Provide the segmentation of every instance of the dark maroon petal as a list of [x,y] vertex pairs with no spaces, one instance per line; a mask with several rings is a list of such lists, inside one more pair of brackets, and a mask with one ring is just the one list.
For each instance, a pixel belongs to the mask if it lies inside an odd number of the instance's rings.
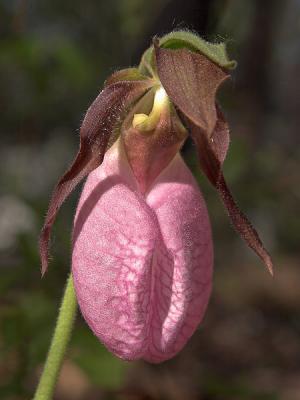
[[150,80],[144,81],[127,81],[121,82],[108,86],[101,92],[88,109],[80,129],[80,146],[79,151],[71,166],[59,181],[54,190],[47,213],[44,225],[41,232],[39,245],[42,268],[42,275],[46,272],[48,265],[49,242],[52,226],[54,222],[61,205],[81,180],[95,168],[102,163],[103,159],[111,133],[114,126],[126,108],[133,102],[143,95],[152,84]]
[[231,193],[226,183],[222,170],[221,160],[219,160],[213,148],[211,143],[205,134],[200,128],[186,118],[186,123],[196,144],[200,163],[203,171],[219,193],[226,208],[233,225],[242,238],[250,248],[252,248],[263,261],[271,274],[273,276],[273,264],[270,255],[264,247],[257,232],[244,214],[240,210],[235,202]]
[[235,202],[231,193],[227,186],[226,182],[224,178],[223,174],[221,174],[218,184],[217,189],[220,194],[225,205],[227,209],[231,220],[235,228],[240,234],[250,248],[252,248],[263,261],[265,264],[271,275],[273,275],[273,263],[271,258],[268,252],[264,247],[261,241],[257,232],[244,214],[240,210]]
[[220,85],[228,76],[222,69],[213,63],[204,56],[190,51],[186,49],[174,50],[159,48],[156,41],[155,50],[158,75],[162,84],[170,98],[180,111],[183,119],[189,129],[197,147],[201,168],[211,182],[216,188],[220,195],[236,230],[251,248],[261,257],[271,274],[273,273],[273,266],[270,256],[262,244],[256,231],[246,217],[238,208],[226,184],[222,171],[222,166],[229,143],[229,133],[227,124],[221,112],[215,104],[216,91]]

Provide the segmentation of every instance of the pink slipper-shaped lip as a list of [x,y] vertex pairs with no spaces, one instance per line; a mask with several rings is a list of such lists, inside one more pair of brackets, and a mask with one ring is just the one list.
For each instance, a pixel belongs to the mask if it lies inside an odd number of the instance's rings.
[[137,190],[137,183],[128,162],[121,142],[119,140],[107,153],[101,166],[89,175],[79,203],[75,221],[72,269],[77,298],[83,315],[92,330],[111,352],[122,358],[128,360],[142,359],[156,363],[172,358],[185,344],[202,320],[210,296],[213,255],[209,219],[204,201],[195,181],[178,153],[171,162],[156,179],[152,186],[144,196]]

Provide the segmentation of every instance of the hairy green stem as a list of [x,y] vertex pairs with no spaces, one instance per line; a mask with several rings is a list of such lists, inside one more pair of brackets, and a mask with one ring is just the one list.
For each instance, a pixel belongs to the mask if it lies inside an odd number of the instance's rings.
[[75,318],[77,306],[72,277],[71,273],[68,279],[59,313],[54,333],[47,357],[47,359],[33,400],[48,400],[52,399],[55,386],[62,364],[66,350],[71,334]]

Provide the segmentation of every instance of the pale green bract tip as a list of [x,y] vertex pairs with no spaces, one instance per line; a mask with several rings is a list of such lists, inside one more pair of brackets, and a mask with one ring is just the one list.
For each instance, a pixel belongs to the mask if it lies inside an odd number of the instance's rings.
[[183,48],[187,48],[193,51],[199,52],[204,55],[212,61],[223,68],[230,69],[234,69],[237,65],[236,61],[229,59],[227,53],[226,46],[225,42],[219,43],[211,43],[206,41],[197,35],[191,32],[187,31],[174,31],[160,38],[159,43],[161,47],[165,48],[176,49]]
[[[211,43],[203,39],[193,32],[183,30],[179,30],[168,33],[159,39],[159,44],[162,48],[177,49],[186,48],[194,52],[200,53],[222,68],[229,70],[233,69],[237,66],[237,62],[229,59],[226,48],[226,42],[215,43]],[[138,69],[140,73],[150,76],[156,76],[156,68],[154,60],[154,49],[151,45],[144,53]]]

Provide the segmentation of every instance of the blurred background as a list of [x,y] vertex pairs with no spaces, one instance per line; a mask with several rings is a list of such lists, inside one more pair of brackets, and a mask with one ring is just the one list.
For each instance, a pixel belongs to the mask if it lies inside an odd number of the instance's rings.
[[215,268],[213,292],[205,319],[184,350],[172,360],[155,366],[143,362],[125,363],[109,354],[93,335],[79,314],[54,399],[153,400],[300,400],[300,279],[299,258],[300,220],[299,216],[300,104],[300,0],[294,0],[151,0],[70,1],[52,0],[0,0],[0,106],[1,110],[0,187],[0,398],[7,400],[31,399],[48,349],[61,296],[70,267],[70,239],[73,216],[80,188],[71,197],[61,211],[54,230],[52,247],[53,261],[45,278],[41,281],[37,241],[53,186],[73,158],[78,144],[78,129],[86,109],[102,87],[104,79],[116,69],[136,64],[154,34],[163,34],[175,28],[192,28],[208,40],[227,40],[230,54],[240,64],[218,95],[230,124],[232,143],[224,168],[226,177],[239,204],[253,222],[274,258],[275,278],[271,279],[258,258],[250,251],[233,231],[217,194],[209,185],[198,169],[193,147],[189,142],[184,149],[184,157],[198,180],[207,201],[213,227],[215,250]]

